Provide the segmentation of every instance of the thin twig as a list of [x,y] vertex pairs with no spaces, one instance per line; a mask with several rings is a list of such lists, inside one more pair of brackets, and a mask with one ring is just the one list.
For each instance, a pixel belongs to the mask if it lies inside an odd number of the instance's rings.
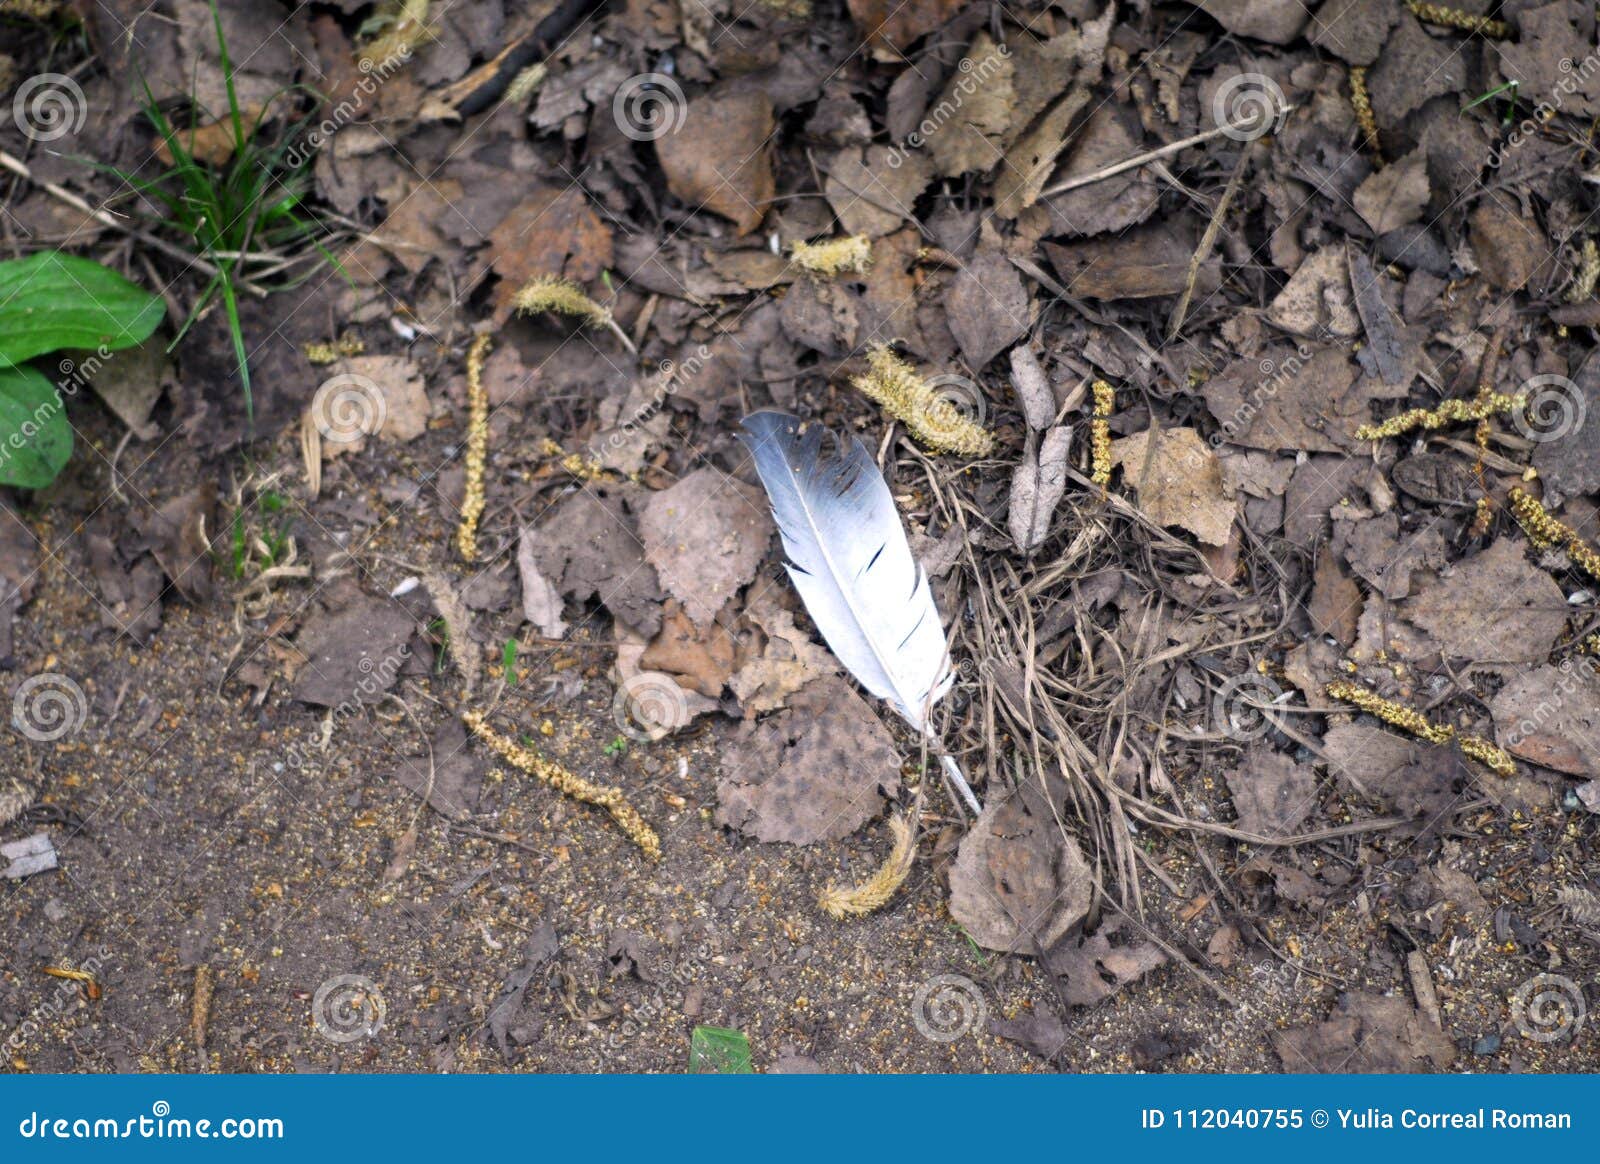
[[[1042,192],[1041,199],[1053,196],[1096,183],[1124,172],[1147,164],[1152,161],[1172,156],[1192,147],[1238,131],[1252,129],[1258,122],[1253,118],[1239,123],[1229,123],[1135,156],[1088,174],[1072,178]],[[1275,119],[1285,116],[1297,107],[1289,103],[1278,110]]]

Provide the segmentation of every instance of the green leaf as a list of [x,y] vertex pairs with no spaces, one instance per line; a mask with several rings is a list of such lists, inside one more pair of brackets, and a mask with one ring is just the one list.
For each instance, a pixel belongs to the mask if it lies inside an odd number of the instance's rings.
[[737,1030],[706,1026],[696,1026],[691,1035],[689,1066],[689,1074],[753,1074],[752,1053],[747,1037]]
[[52,384],[34,368],[25,366],[0,369],[0,484],[32,489],[44,488],[52,482],[69,460],[73,445],[73,433],[65,415],[64,403]]
[[22,259],[0,262],[0,368],[16,365],[36,356],[64,348],[117,350],[140,344],[154,332],[164,316],[164,301],[96,262],[57,252],[42,252]]

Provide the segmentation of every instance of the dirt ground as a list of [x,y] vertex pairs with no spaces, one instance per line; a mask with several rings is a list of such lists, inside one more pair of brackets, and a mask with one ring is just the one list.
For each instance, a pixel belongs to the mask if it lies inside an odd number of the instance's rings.
[[[1596,631],[1600,497],[1595,290],[1594,12],[1584,4],[1478,3],[1440,15],[1381,0],[1186,5],[862,3],[432,5],[430,32],[376,65],[354,63],[413,17],[417,4],[222,5],[242,100],[264,102],[290,77],[332,97],[293,96],[261,131],[306,148],[304,201],[341,268],[276,235],[310,276],[243,304],[254,395],[248,413],[218,300],[166,351],[208,282],[125,182],[73,158],[160,173],[151,128],[123,95],[138,62],[169,113],[227,100],[205,4],[1,4],[7,94],[44,75],[70,80],[85,115],[68,136],[2,123],[4,259],[59,246],[115,268],[167,301],[165,329],[66,400],[75,452],[48,487],[0,489],[0,831],[0,844],[47,837],[55,867],[0,879],[0,1037],[14,1072],[684,1072],[697,1028],[741,1031],[760,1072],[1590,1071],[1600,1067]],[[973,820],[887,706],[845,682],[793,589],[737,425],[755,407],[778,407],[858,435],[883,472],[952,639],[958,677],[938,721],[986,804]],[[476,711],[506,741],[624,797],[660,839],[655,861],[613,816],[506,760],[463,717]],[[906,818],[916,822],[911,872],[879,909],[838,921],[818,893],[870,877]],[[490,415],[477,555],[461,553],[479,384]],[[870,264],[802,268],[794,243],[866,238]],[[1214,121],[1238,75],[1275,97],[1257,125]],[[956,420],[873,381],[888,351]],[[512,294],[549,277],[581,305],[526,308]],[[1569,421],[1550,435],[1524,416],[1550,390]],[[529,46],[518,85],[491,68],[507,43]],[[626,111],[630,94],[685,120],[673,131]],[[87,218],[76,197],[126,213],[134,230]],[[381,415],[337,415],[336,380]],[[107,48],[131,28],[140,62]]]

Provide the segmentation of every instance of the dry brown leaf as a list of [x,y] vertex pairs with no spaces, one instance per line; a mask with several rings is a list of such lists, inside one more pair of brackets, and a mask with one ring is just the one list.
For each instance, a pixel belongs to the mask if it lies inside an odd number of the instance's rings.
[[772,101],[760,91],[722,89],[691,100],[681,124],[655,142],[656,152],[672,194],[691,206],[708,209],[732,221],[739,236],[758,228],[776,192],[771,145],[775,128]]
[[568,628],[562,618],[563,604],[560,593],[539,567],[536,546],[539,535],[532,527],[522,529],[518,542],[517,561],[521,585],[521,601],[523,617],[548,639],[561,639]]
[[1087,914],[1092,897],[1092,875],[1075,841],[1065,835],[1039,791],[1026,784],[1013,795],[993,797],[961,843],[955,863],[950,870],[950,913],[974,941],[985,948],[1028,955],[1055,944]]
[[639,527],[646,559],[655,567],[665,589],[676,597],[697,625],[710,622],[738,589],[749,583],[765,553],[773,527],[767,503],[761,491],[708,466],[687,475],[670,488],[650,495],[639,516]]
[[792,697],[790,708],[742,730],[741,746],[722,751],[724,775],[718,786],[717,822],[767,842],[806,844],[848,836],[881,811],[885,797],[898,793],[900,758],[891,736],[862,698],[841,679],[826,676]]
[[1236,504],[1224,481],[1220,460],[1194,429],[1184,428],[1160,430],[1151,452],[1152,429],[1112,442],[1113,464],[1121,466],[1125,485],[1137,494],[1139,507],[1156,524],[1184,528],[1209,545],[1225,546],[1236,514]]
[[1429,585],[1401,606],[1403,617],[1430,633],[1449,657],[1488,663],[1545,663],[1555,641],[1567,625],[1568,609],[1562,589],[1550,576],[1527,562],[1522,539],[1507,535],[1470,559],[1457,563],[1453,571]]
[[612,231],[590,207],[581,187],[574,184],[563,188],[541,187],[526,197],[502,219],[489,236],[488,261],[501,281],[494,291],[497,315],[503,318],[511,314],[513,297],[529,281],[545,275],[583,284],[595,279],[614,262]]
[[1378,236],[1419,220],[1430,195],[1424,150],[1419,148],[1376,171],[1361,183],[1353,195],[1353,202],[1357,211]]

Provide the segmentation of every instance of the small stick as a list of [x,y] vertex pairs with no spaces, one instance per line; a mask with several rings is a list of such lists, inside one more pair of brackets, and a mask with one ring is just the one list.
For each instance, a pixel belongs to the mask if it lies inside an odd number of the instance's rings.
[[[1046,198],[1090,185],[1157,160],[1172,156],[1189,148],[1242,129],[1252,129],[1258,120],[1252,119],[1226,124],[1132,157],[1089,174],[1075,177],[1043,191],[1039,198]],[[1282,117],[1297,108],[1292,104],[1286,104],[1278,111],[1277,116]]]

